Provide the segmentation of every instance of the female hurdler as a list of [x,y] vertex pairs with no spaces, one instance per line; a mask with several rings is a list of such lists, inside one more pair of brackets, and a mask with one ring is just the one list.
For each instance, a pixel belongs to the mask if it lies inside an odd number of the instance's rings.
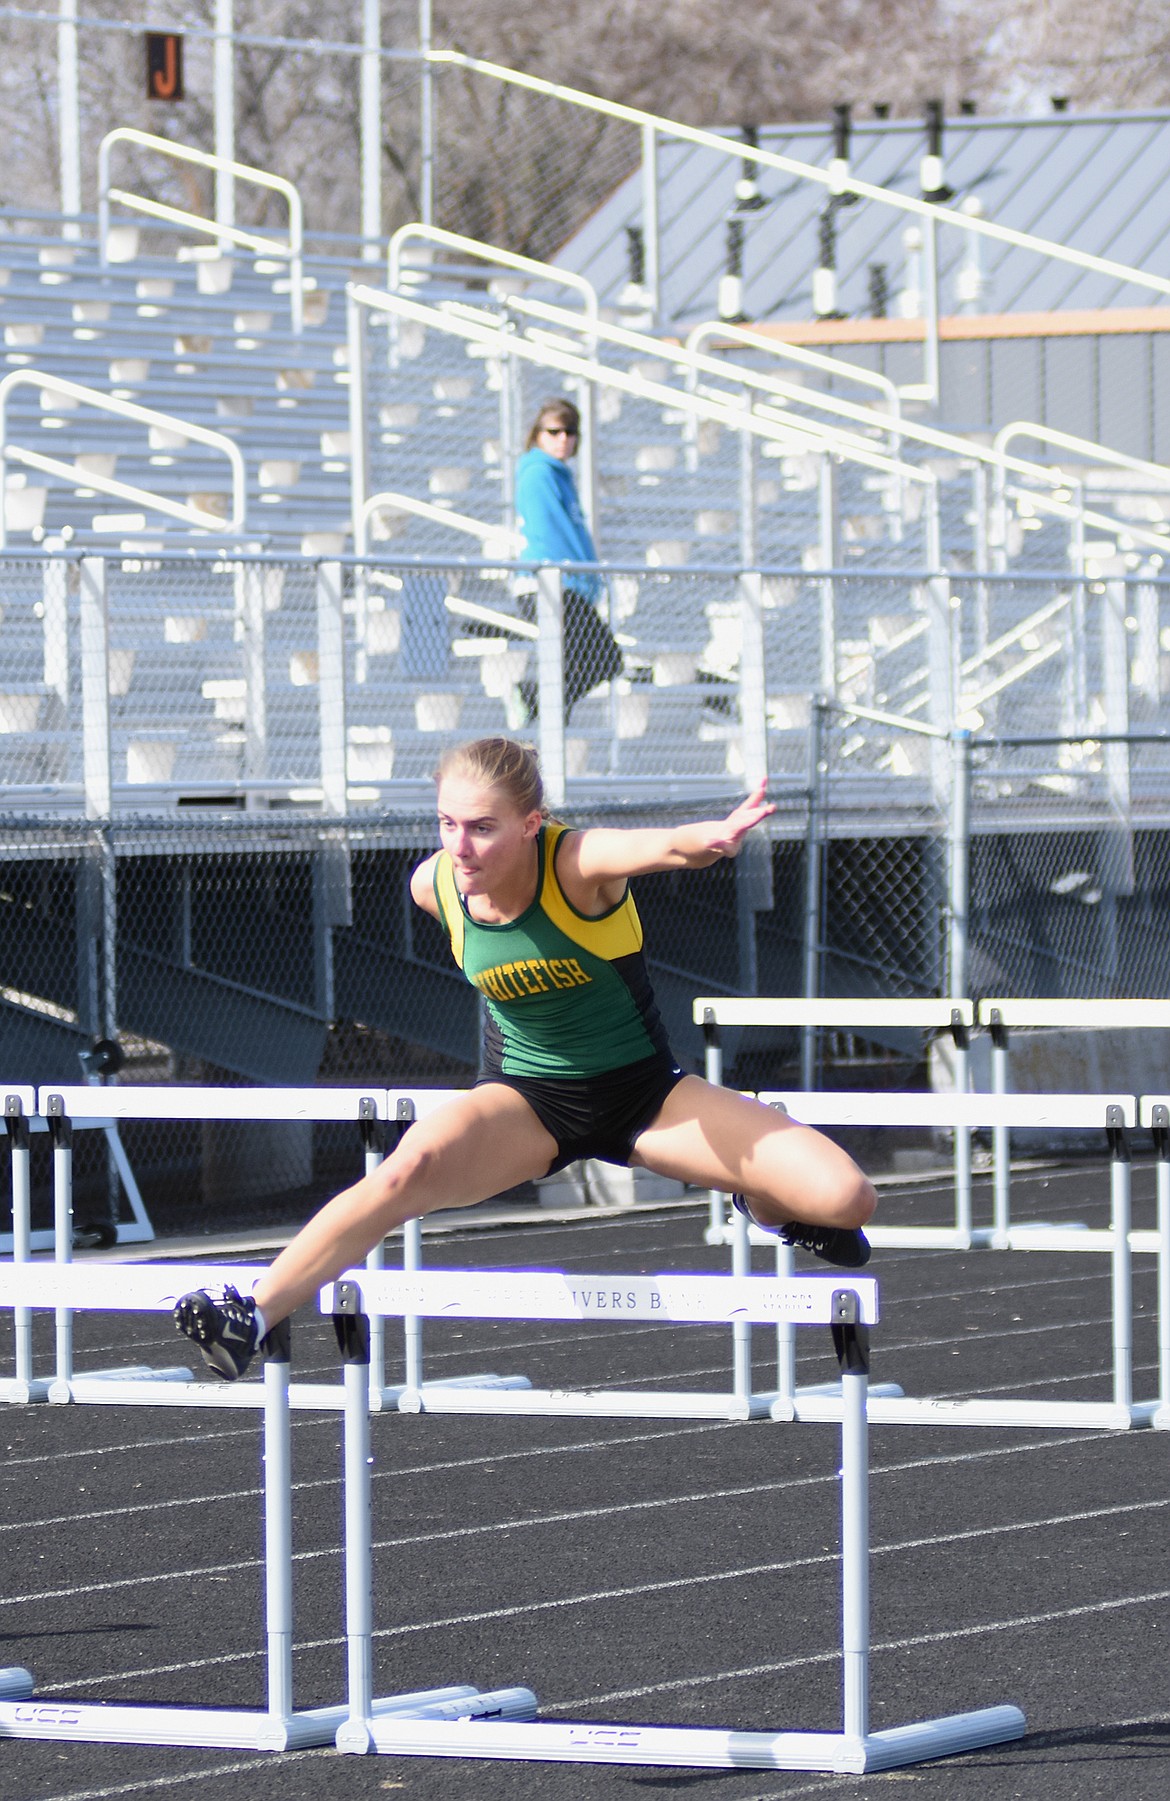
[[537,759],[532,748],[503,737],[478,740],[447,752],[437,773],[440,849],[413,870],[411,898],[446,928],[456,962],[487,1001],[483,1070],[475,1086],[412,1126],[382,1165],[320,1209],[246,1296],[229,1287],[188,1293],[176,1305],[175,1322],[221,1378],[241,1376],[265,1333],[411,1217],[475,1203],[581,1158],[594,1157],[742,1197],[752,1219],[828,1262],[854,1268],[866,1263],[870,1249],[860,1229],[875,1208],[874,1189],[850,1157],[830,1140],[749,1098],[682,1071],[669,1050],[643,962],[641,929],[628,878],[678,868],[700,868],[737,854],[746,835],[773,811],[761,786],[724,819],[656,829],[567,829],[545,817]]

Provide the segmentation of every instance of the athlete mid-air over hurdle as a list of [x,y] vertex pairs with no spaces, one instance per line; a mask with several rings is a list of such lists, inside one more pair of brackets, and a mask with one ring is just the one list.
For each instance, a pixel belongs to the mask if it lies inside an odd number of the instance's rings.
[[670,1051],[645,967],[641,926],[629,886],[631,876],[710,865],[738,854],[746,835],[773,811],[762,784],[723,819],[660,828],[566,828],[546,815],[536,751],[504,736],[453,747],[441,760],[437,776],[440,848],[412,872],[412,900],[446,928],[455,960],[487,1001],[483,1068],[476,1084],[412,1126],[380,1167],[332,1199],[309,1221],[247,1296],[228,1286],[183,1295],[174,1313],[178,1330],[196,1343],[212,1371],[230,1381],[242,1375],[266,1333],[408,1220],[435,1210],[471,1205],[582,1158],[596,1158],[731,1194],[756,1223],[831,1264],[857,1269],[869,1259],[863,1228],[875,1208],[874,1188],[848,1154],[822,1135],[747,1097],[683,1072]]

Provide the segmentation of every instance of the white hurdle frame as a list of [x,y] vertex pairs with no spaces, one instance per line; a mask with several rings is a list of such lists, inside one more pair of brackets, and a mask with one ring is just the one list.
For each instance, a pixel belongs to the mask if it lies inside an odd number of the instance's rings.
[[[0,1670],[0,1738],[276,1750],[331,1743],[349,1708],[341,1705],[296,1712],[292,1700],[292,1534],[288,1331],[277,1331],[267,1343],[262,1389],[267,1707],[263,1711],[32,1699],[32,1678],[26,1670]],[[180,1294],[213,1278],[230,1280],[246,1292],[263,1273],[261,1267],[35,1264],[0,1265],[0,1306],[22,1309],[47,1307],[70,1313],[77,1310],[171,1312]],[[467,1691],[446,1689],[390,1698],[374,1704],[375,1716],[402,1709],[419,1719],[434,1707],[447,1707]]]
[[[1010,1058],[1010,1031],[1017,1029],[1170,1029],[1170,999],[1012,999],[985,996],[978,1004],[978,1024],[991,1034],[992,1092],[1004,1096],[1011,1091]],[[1005,1124],[992,1129],[993,1184],[993,1220],[988,1242],[995,1249],[1029,1249],[1024,1238],[1051,1230],[1039,1225],[1012,1226],[1010,1211],[1010,1128]],[[1153,1242],[1142,1244],[1141,1249],[1155,1249]]]
[[[757,1098],[812,1126],[898,1126],[930,1128],[1038,1127],[1082,1131],[1095,1126],[1106,1134],[1110,1149],[1111,1225],[1107,1230],[1049,1227],[1023,1231],[1017,1249],[1108,1253],[1112,1267],[1112,1401],[1108,1403],[985,1399],[953,1400],[874,1395],[870,1401],[870,1419],[884,1423],[1097,1428],[1119,1430],[1149,1425],[1159,1403],[1133,1401],[1132,1251],[1158,1251],[1157,1233],[1131,1231],[1131,1168],[1127,1132],[1137,1124],[1136,1098],[1125,1095],[876,1095],[815,1092],[762,1091]],[[794,1390],[791,1397],[778,1396],[773,1416],[801,1419],[836,1419],[839,1404],[816,1390]]]
[[[787,1281],[756,1277],[583,1275],[503,1271],[376,1273],[353,1270],[320,1292],[320,1309],[333,1315],[347,1360],[362,1355],[355,1327],[366,1316],[431,1316],[525,1320],[648,1319],[678,1324],[747,1321],[832,1325],[842,1372],[842,1729],[839,1733],[722,1731],[706,1728],[538,1722],[532,1718],[536,1700],[527,1689],[503,1691],[495,1715],[452,1722],[378,1718],[369,1703],[372,1618],[369,1531],[369,1417],[363,1402],[364,1372],[349,1383],[346,1416],[346,1568],[351,1713],[335,1738],[339,1750],[356,1753],[708,1768],[754,1768],[859,1773],[899,1767],[1021,1737],[1026,1729],[1023,1713],[1015,1706],[1002,1706],[874,1732],[869,1725],[867,1326],[878,1319],[877,1284],[870,1278],[813,1277]],[[624,1297],[621,1309],[611,1307],[615,1291]]]
[[[924,998],[902,1000],[700,997],[693,1002],[693,1021],[704,1030],[706,1078],[716,1085],[723,1086],[721,1027],[827,1029],[897,1028],[950,1033],[954,1044],[955,1094],[964,1095],[969,1091],[969,1040],[977,1016],[971,1000]],[[954,1129],[954,1223],[952,1227],[878,1226],[866,1234],[877,1248],[970,1248],[977,1239],[972,1223],[970,1131],[957,1122]],[[748,1230],[742,1215],[734,1212],[729,1223],[724,1213],[722,1196],[713,1193],[706,1242],[736,1246],[740,1229]],[[764,1242],[761,1234],[750,1242]]]

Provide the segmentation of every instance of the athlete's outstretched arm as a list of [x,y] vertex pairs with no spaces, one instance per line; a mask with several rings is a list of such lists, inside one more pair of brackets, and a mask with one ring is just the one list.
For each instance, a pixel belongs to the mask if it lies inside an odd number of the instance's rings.
[[703,868],[724,857],[736,857],[746,836],[776,809],[765,798],[766,783],[762,783],[723,819],[693,822],[670,827],[621,829],[600,827],[574,833],[558,859],[558,868],[564,872],[566,865],[585,884],[600,885],[638,875],[683,868]]

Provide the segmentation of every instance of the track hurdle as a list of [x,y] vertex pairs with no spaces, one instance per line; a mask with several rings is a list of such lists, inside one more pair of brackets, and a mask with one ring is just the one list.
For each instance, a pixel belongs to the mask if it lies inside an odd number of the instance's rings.
[[[927,1397],[871,1397],[870,1418],[884,1423],[1064,1427],[1075,1426],[1119,1430],[1149,1425],[1158,1402],[1133,1400],[1133,1354],[1132,1251],[1157,1250],[1157,1233],[1131,1233],[1131,1166],[1127,1133],[1137,1122],[1135,1097],[1120,1095],[877,1095],[764,1091],[758,1098],[813,1126],[909,1126],[938,1129],[959,1125],[967,1129],[1028,1126],[1079,1131],[1095,1127],[1104,1133],[1110,1152],[1111,1226],[1105,1231],[1053,1227],[1025,1235],[1024,1246],[1030,1250],[1093,1251],[1110,1255],[1112,1274],[1112,1399],[1109,1403],[974,1399],[953,1401]],[[791,1411],[776,1412],[776,1418],[836,1419],[839,1403],[814,1390],[796,1390],[791,1398]],[[773,1408],[783,1409],[787,1398],[780,1395]]]
[[[992,1092],[1001,1096],[1010,1093],[1010,1032],[1019,1029],[1123,1029],[1127,1031],[1157,1028],[1170,1031],[1170,1000],[1043,999],[1025,1000],[988,997],[978,1003],[978,1021],[991,1035]],[[993,1176],[993,1222],[987,1242],[996,1249],[1030,1249],[1029,1239],[1039,1248],[1052,1248],[1046,1241],[1054,1229],[1040,1224],[1012,1225],[1010,1214],[1010,1127],[1005,1123],[992,1129]],[[1145,1250],[1157,1249],[1152,1236],[1139,1247]]]
[[[31,1698],[31,1676],[24,1670],[0,1671],[0,1738],[232,1748],[273,1751],[330,1743],[349,1714],[348,1704],[297,1712],[292,1701],[292,1546],[288,1328],[274,1332],[265,1343],[263,1390],[262,1473],[265,1524],[266,1708],[252,1710],[97,1703]],[[181,1293],[216,1276],[248,1291],[262,1272],[260,1267],[48,1265],[0,1265],[0,1307],[169,1313]],[[457,1717],[481,1704],[477,1690],[459,1686],[390,1697],[371,1703],[374,1719],[402,1711],[417,1719]],[[497,1703],[489,1696],[484,1705],[489,1714]]]
[[[1008,1705],[872,1732],[869,1721],[868,1454],[867,1412],[868,1328],[878,1317],[877,1284],[870,1278],[814,1277],[785,1282],[755,1277],[582,1275],[517,1271],[427,1272],[408,1275],[353,1270],[320,1292],[321,1311],[333,1314],[347,1367],[346,1448],[346,1575],[350,1713],[335,1739],[339,1750],[356,1753],[710,1768],[751,1768],[858,1773],[890,1769],[1021,1737],[1026,1729],[1023,1713]],[[369,1511],[369,1417],[363,1402],[365,1375],[348,1380],[352,1363],[360,1363],[365,1316],[427,1316],[529,1320],[635,1319],[679,1323],[777,1322],[830,1325],[842,1373],[842,1613],[843,1711],[841,1732],[722,1731],[705,1728],[542,1722],[507,1711],[532,1696],[528,1690],[506,1691],[497,1717],[429,1722],[377,1717],[369,1704],[372,1618]]]
[[[971,1000],[926,998],[901,1000],[699,997],[693,1003],[693,1020],[704,1029],[706,1079],[723,1086],[723,1051],[720,1033],[722,1027],[828,1029],[892,1028],[951,1034],[954,1049],[956,1094],[968,1092],[970,1031],[975,1022],[975,1008]],[[973,1240],[970,1133],[958,1120],[954,1124],[954,1222],[952,1227],[877,1226],[867,1234],[876,1248],[970,1248]],[[707,1243],[737,1243],[736,1235],[748,1227],[742,1215],[735,1213],[728,1224],[721,1197],[713,1193]]]

